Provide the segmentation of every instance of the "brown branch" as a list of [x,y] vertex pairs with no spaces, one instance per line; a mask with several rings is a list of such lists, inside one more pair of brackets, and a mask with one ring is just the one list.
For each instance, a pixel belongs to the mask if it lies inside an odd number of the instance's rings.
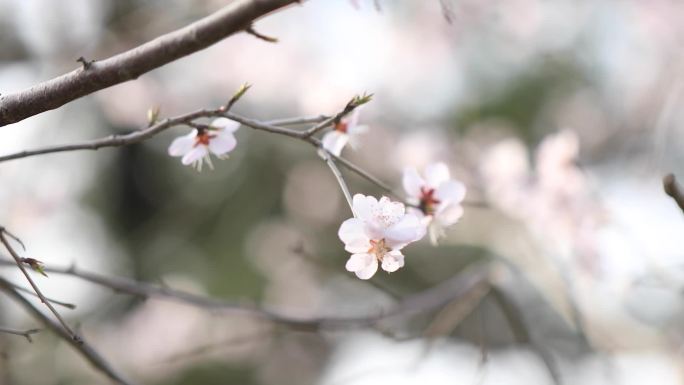
[[250,26],[245,29],[245,32],[252,35],[257,38],[261,40],[263,40],[270,43],[276,43],[278,42],[278,38],[273,37],[262,34],[255,30],[251,24]]
[[[47,297],[45,297],[46,300],[56,305],[61,306],[67,308],[71,310],[76,309],[76,305],[74,304],[61,301]],[[34,292],[30,290],[8,281],[9,284],[13,286],[14,289],[20,292],[39,298],[38,295]]]
[[681,187],[677,182],[675,176],[672,174],[667,174],[663,179],[663,187],[666,194],[671,197],[684,213],[684,193],[682,193]]
[[7,240],[6,234],[6,230],[0,226],[0,241],[4,246],[13,258],[15,262],[43,304],[45,304],[62,326],[65,332],[77,343],[81,342],[81,338],[71,329],[59,313],[54,307],[48,299],[44,296],[23,265],[21,258]]
[[125,52],[100,61],[92,61],[89,65],[15,93],[0,96],[0,126],[8,125],[49,110],[57,108],[74,100],[100,90],[138,77],[150,71],[188,55],[208,47],[233,34],[243,30],[257,19],[271,12],[297,2],[299,0],[236,0],[212,14],[178,30],[166,34]]
[[0,289],[26,309],[34,317],[40,321],[48,328],[72,346],[83,356],[97,369],[105,374],[116,383],[124,385],[130,385],[131,383],[123,378],[123,376],[116,372],[108,362],[84,340],[76,341],[57,323],[45,315],[30,302],[15,290],[10,283],[0,276]]
[[0,327],[0,333],[2,333],[16,335],[25,337],[29,343],[32,343],[33,341],[31,337],[32,334],[40,333],[40,329],[19,330],[10,328]]
[[[399,316],[409,316],[440,308],[446,304],[469,293],[473,287],[488,279],[488,266],[481,265],[469,269],[425,291],[406,297],[384,312],[369,315],[345,317],[325,317],[303,318],[284,315],[269,309],[240,302],[239,303],[190,293],[166,287],[122,277],[111,277],[78,269],[73,266],[65,268],[45,267],[46,272],[71,276],[111,289],[117,292],[143,298],[154,298],[183,303],[188,305],[211,310],[242,314],[262,319],[295,330],[309,331],[346,329],[362,327],[372,327],[385,320]],[[12,261],[0,258],[0,265],[11,265]]]

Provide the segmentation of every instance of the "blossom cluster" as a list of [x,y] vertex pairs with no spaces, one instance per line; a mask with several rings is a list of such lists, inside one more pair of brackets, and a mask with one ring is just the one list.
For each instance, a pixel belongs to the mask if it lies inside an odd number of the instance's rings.
[[[353,217],[343,222],[337,234],[351,255],[345,268],[361,279],[370,279],[380,267],[387,272],[394,272],[404,266],[403,248],[409,244],[421,240],[427,233],[434,245],[445,232],[445,228],[456,223],[463,214],[462,202],[467,192],[464,184],[451,178],[448,167],[443,162],[427,166],[422,176],[415,168],[404,169],[402,181],[406,194],[406,203],[394,201],[387,197],[377,198],[356,193],[351,202]],[[238,145],[234,134],[241,124],[226,118],[219,118],[206,126],[197,125],[189,134],[176,138],[168,149],[169,156],[180,157],[183,165],[191,165],[200,172],[204,162],[213,168],[211,154],[223,160]],[[347,144],[358,150],[363,135],[368,131],[368,126],[359,124],[359,108],[355,108],[349,117],[334,122],[332,129],[322,136],[321,145],[324,150],[336,156],[340,155]]]

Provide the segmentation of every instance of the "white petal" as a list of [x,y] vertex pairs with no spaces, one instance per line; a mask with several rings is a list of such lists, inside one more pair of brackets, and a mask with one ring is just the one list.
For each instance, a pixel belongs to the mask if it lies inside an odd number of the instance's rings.
[[466,194],[466,188],[464,184],[458,181],[454,180],[449,180],[439,185],[435,192],[435,198],[444,203],[457,203],[461,202],[464,198]]
[[373,219],[375,223],[382,227],[386,228],[391,226],[401,220],[405,213],[405,207],[403,203],[391,201],[388,197],[382,197],[378,202],[378,204],[373,211]]
[[362,139],[364,135],[368,130],[368,126],[364,125],[358,126],[353,126],[349,128],[347,132],[349,137],[349,143],[352,148],[356,150],[360,147],[362,143]]
[[214,154],[218,156],[226,154],[234,149],[237,143],[236,139],[234,135],[230,133],[219,132],[216,136],[210,139],[209,144],[209,150]]
[[338,156],[340,155],[342,150],[346,144],[348,142],[349,138],[347,134],[336,131],[330,131],[324,135],[322,141],[322,145],[326,150],[335,155]]
[[210,126],[217,128],[223,132],[228,133],[232,133],[238,130],[240,123],[229,119],[224,117],[213,120]]
[[366,280],[371,278],[377,271],[378,267],[378,263],[377,259],[373,257],[371,263],[367,266],[361,270],[359,270],[355,271],[356,276],[361,279]]
[[384,255],[382,262],[382,269],[388,272],[395,272],[400,268],[404,266],[404,256],[401,252],[397,251],[392,251],[389,253]]
[[182,159],[182,163],[185,165],[188,165],[200,160],[208,154],[206,146],[202,145],[198,145],[190,151],[185,154]]
[[418,240],[424,236],[425,232],[425,226],[417,216],[410,214],[406,214],[401,220],[385,231],[385,238],[389,246],[395,249],[401,248],[407,244]]
[[460,204],[454,203],[446,205],[442,208],[435,214],[435,218],[437,222],[439,222],[441,226],[449,226],[454,224],[462,217],[464,212],[463,208]]
[[360,253],[367,252],[371,246],[369,237],[366,235],[364,222],[360,219],[356,218],[351,218],[342,223],[338,232],[339,237],[345,245],[345,250],[346,250],[352,253]]
[[445,234],[444,228],[436,221],[434,221],[430,224],[429,229],[429,233],[430,241],[433,246],[437,246],[439,238],[443,237]]
[[193,130],[192,132],[187,135],[182,136],[175,139],[171,144],[168,149],[168,154],[171,156],[182,156],[191,151],[194,147],[197,134],[197,130]]
[[349,259],[346,263],[345,267],[347,271],[354,272],[364,269],[371,265],[376,260],[374,256],[370,254],[366,253],[358,253],[356,254],[352,254]]
[[357,216],[361,219],[365,221],[371,221],[373,217],[373,213],[378,204],[377,198],[371,196],[367,196],[360,194],[355,194],[353,198],[353,210]]
[[425,186],[425,180],[420,176],[415,168],[406,168],[403,173],[402,180],[403,186],[406,192],[409,196],[414,198],[419,199],[421,195],[421,188]]
[[431,188],[437,188],[443,183],[450,179],[450,173],[448,168],[445,164],[440,162],[432,164],[426,167],[425,171],[425,175],[427,183]]
[[353,127],[358,125],[360,114],[362,108],[357,107],[352,113],[348,121],[348,128]]

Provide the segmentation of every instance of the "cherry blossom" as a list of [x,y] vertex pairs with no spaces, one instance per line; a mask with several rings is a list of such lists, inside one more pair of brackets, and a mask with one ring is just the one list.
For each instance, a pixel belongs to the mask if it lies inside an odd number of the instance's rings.
[[325,149],[334,155],[339,156],[342,150],[348,142],[355,150],[360,144],[360,137],[368,131],[368,126],[358,124],[360,108],[357,108],[352,114],[350,118],[346,118],[341,120],[334,125],[333,130],[325,134],[322,139],[322,144]]
[[422,222],[428,229],[432,243],[436,244],[439,237],[443,236],[445,228],[454,224],[462,217],[464,209],[461,205],[466,193],[466,187],[459,181],[451,179],[448,167],[443,163],[435,163],[426,167],[423,178],[415,168],[408,168],[403,171],[403,185],[408,197],[408,203],[418,206],[411,211],[421,218]]
[[383,197],[378,201],[375,197],[356,194],[353,198],[353,210],[356,216],[343,222],[339,230],[338,235],[345,245],[345,249],[352,254],[346,264],[346,270],[355,273],[358,278],[366,280],[371,278],[376,273],[379,263],[384,271],[393,272],[404,266],[404,256],[400,250],[408,244],[418,240],[424,236],[425,230],[417,216],[406,212],[404,204],[397,202],[392,202],[388,197]]
[[185,165],[191,165],[199,171],[202,169],[203,162],[206,161],[210,168],[213,169],[213,165],[211,161],[210,154],[214,154],[218,159],[226,159],[228,153],[234,149],[237,143],[234,133],[239,127],[239,123],[226,118],[219,118],[214,120],[208,128],[204,129],[194,129],[187,135],[176,138],[171,144],[168,150],[169,156],[182,157],[181,162]]

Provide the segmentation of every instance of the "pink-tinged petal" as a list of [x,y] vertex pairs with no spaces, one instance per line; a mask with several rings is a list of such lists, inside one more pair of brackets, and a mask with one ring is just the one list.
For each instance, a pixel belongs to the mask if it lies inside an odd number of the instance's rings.
[[240,126],[240,123],[227,118],[221,117],[213,120],[210,126],[218,129],[223,132],[228,133],[232,133],[238,130]]
[[386,271],[391,273],[396,271],[400,268],[404,266],[404,255],[400,252],[396,250],[384,255],[382,262],[382,269]]
[[363,253],[368,251],[371,246],[370,240],[366,234],[364,222],[362,220],[355,218],[351,218],[342,223],[338,232],[339,237],[345,245],[345,250],[346,250],[352,253]]
[[358,217],[359,218],[367,222],[372,220],[374,211],[377,207],[378,203],[377,199],[371,196],[367,196],[360,194],[355,194],[353,198],[353,210]]
[[352,112],[352,113],[348,121],[348,128],[350,128],[358,125],[360,114],[362,108],[358,107]]
[[385,231],[385,239],[389,246],[395,249],[399,249],[409,243],[419,240],[425,233],[425,226],[417,216],[410,214],[406,214],[401,220]]
[[371,263],[363,269],[355,271],[356,276],[361,279],[364,280],[370,279],[377,271],[378,267],[378,260],[373,257]]
[[403,218],[405,211],[404,203],[391,201],[388,197],[382,197],[378,202],[378,204],[373,211],[373,220],[379,227],[387,228],[393,225]]
[[210,139],[208,147],[210,151],[214,154],[218,156],[223,155],[233,150],[236,146],[237,142],[235,137],[233,134],[220,132],[214,137]]
[[436,189],[435,194],[435,198],[444,203],[457,203],[461,202],[464,198],[466,194],[466,188],[464,184],[458,181],[454,180],[450,180],[443,183]]
[[324,135],[322,141],[322,145],[324,149],[337,156],[339,156],[342,150],[347,143],[349,139],[348,135],[344,133],[337,131],[330,131]]
[[183,156],[182,160],[181,160],[184,165],[189,165],[205,157],[208,153],[206,146],[200,145],[194,148]]
[[437,222],[442,226],[449,226],[455,224],[462,217],[464,213],[464,209],[461,205],[456,203],[446,205],[434,215]]
[[437,221],[434,221],[430,224],[429,229],[429,235],[430,241],[433,246],[437,246],[439,238],[444,237],[445,233],[444,227],[440,225]]
[[443,183],[450,179],[450,173],[448,168],[445,164],[440,162],[432,164],[426,167],[425,172],[425,178],[427,183],[429,187],[433,188],[437,188]]
[[415,168],[406,168],[403,173],[402,180],[403,185],[404,189],[409,196],[416,199],[419,199],[421,195],[421,188],[425,186],[426,182],[419,174]]
[[186,154],[192,150],[195,144],[197,134],[197,130],[193,130],[192,132],[187,135],[182,136],[175,139],[171,144],[168,149],[168,154],[175,157],[178,156],[182,156]]
[[357,253],[351,255],[349,259],[346,263],[345,267],[347,271],[354,272],[362,270],[368,267],[376,260],[374,256],[370,254],[366,253]]

